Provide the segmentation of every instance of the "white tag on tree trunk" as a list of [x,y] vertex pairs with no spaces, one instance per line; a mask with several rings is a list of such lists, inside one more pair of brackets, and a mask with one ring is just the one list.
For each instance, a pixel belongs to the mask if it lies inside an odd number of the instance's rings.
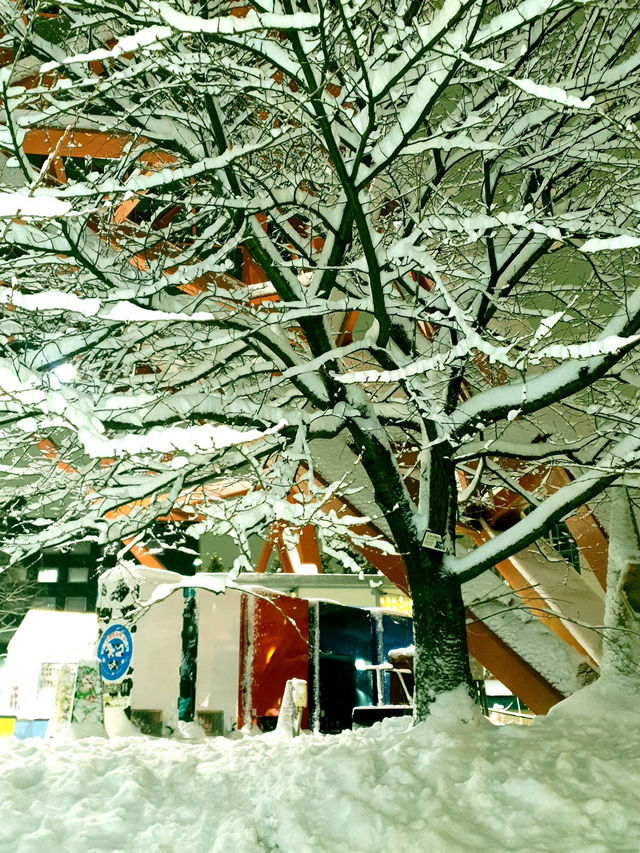
[[437,534],[430,531],[426,531],[422,541],[422,546],[429,549],[444,552],[446,550],[443,537],[442,537]]

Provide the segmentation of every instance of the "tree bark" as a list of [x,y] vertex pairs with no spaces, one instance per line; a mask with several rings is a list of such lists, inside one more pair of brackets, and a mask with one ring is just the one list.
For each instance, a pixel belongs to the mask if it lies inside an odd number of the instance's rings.
[[608,562],[601,674],[613,681],[622,682],[636,691],[640,691],[640,593],[640,534],[632,500],[626,488],[619,486],[612,490],[611,507],[611,519],[609,527],[609,557]]
[[[460,581],[457,576],[445,574],[443,567],[443,552],[423,547],[415,523],[415,507],[411,502],[391,453],[372,432],[351,423],[350,428],[362,453],[362,462],[373,484],[377,503],[383,511],[406,567],[413,604],[414,662],[414,721],[419,722],[428,717],[430,704],[441,694],[462,685],[473,695],[466,637],[466,621]],[[451,547],[454,541],[457,506],[457,490],[450,448],[442,442],[433,446],[423,457],[422,464],[429,467],[424,486],[426,490],[425,515],[429,531],[440,537],[445,547]]]
[[[434,577],[433,572],[423,567],[416,572],[408,566],[413,607],[414,663],[414,722],[420,722],[428,716],[431,703],[441,694],[463,685],[472,694],[470,669],[466,635],[466,618],[460,583],[456,577],[439,575]],[[435,555],[437,561],[441,562],[441,555],[424,551]],[[434,561],[427,557],[428,562]]]

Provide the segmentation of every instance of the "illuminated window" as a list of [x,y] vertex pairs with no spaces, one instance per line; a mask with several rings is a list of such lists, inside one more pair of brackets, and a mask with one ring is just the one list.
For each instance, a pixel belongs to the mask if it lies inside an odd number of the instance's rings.
[[58,569],[54,568],[43,568],[38,571],[38,582],[43,583],[56,583],[58,579]]
[[46,596],[37,598],[34,604],[36,609],[49,610],[56,610],[56,600],[54,596]]
[[88,580],[88,569],[79,567],[73,567],[68,569],[68,583],[86,583]]
[[65,600],[65,611],[86,612],[86,604],[87,602],[86,597],[66,597]]
[[396,596],[392,595],[382,595],[379,600],[379,607],[384,610],[401,613],[402,615],[412,616],[412,600],[405,596],[400,595]]

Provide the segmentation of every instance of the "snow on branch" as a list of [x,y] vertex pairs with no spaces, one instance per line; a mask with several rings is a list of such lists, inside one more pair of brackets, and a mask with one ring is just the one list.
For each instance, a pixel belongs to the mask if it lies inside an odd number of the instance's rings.
[[289,140],[302,134],[298,132],[276,128],[265,138],[255,143],[230,148],[219,156],[204,158],[198,162],[183,166],[172,166],[156,170],[148,174],[137,174],[124,182],[111,178],[78,184],[51,191],[48,193],[58,199],[88,197],[104,195],[123,194],[130,196],[133,192],[142,193],[202,175],[206,173],[220,171],[230,166],[233,162],[250,154],[259,152],[282,143],[285,135]]
[[36,189],[33,195],[20,191],[10,193],[0,192],[0,219],[19,217],[31,220],[51,218],[59,218],[72,215],[74,211],[70,202],[54,197],[53,193],[44,189]]
[[[129,301],[119,300],[110,306],[107,301],[94,297],[80,297],[75,294],[64,291],[49,289],[33,294],[26,294],[16,289],[0,288],[0,304],[10,304],[18,308],[32,312],[56,312],[67,311],[108,321],[132,323],[181,322],[208,323],[218,320],[219,316],[208,311],[182,312],[170,312],[146,308]],[[18,282],[14,279],[14,286]]]
[[609,322],[598,339],[591,344],[579,345],[577,350],[561,348],[568,360],[545,372],[480,392],[461,404],[454,416],[457,434],[462,434],[471,422],[478,421],[484,423],[495,421],[504,417],[511,411],[534,412],[586,387],[615,363],[620,352],[633,347],[639,339],[635,333],[640,327],[640,287],[629,297],[624,307]]
[[552,494],[516,524],[460,558],[450,557],[445,558],[446,569],[467,581],[531,544],[546,533],[554,524],[564,519],[580,506],[615,482],[627,469],[640,462],[640,438],[637,433],[626,437],[599,461],[598,469],[589,471]]
[[185,427],[177,426],[151,429],[146,434],[131,433],[113,438],[97,433],[95,429],[80,429],[79,436],[88,455],[97,458],[141,455],[152,452],[157,453],[168,453],[178,451],[191,454],[232,447],[254,442],[277,433],[287,426],[287,422],[283,420],[277,424],[264,430],[255,429],[243,431],[234,429],[224,425],[196,425]]
[[592,108],[596,99],[592,96],[582,99],[569,93],[563,89],[557,86],[550,86],[537,83],[531,79],[510,77],[506,78],[513,84],[525,92],[543,100],[551,101],[568,107],[586,110]]
[[[367,383],[383,383],[396,382],[437,370],[443,370],[448,366],[469,355],[474,349],[488,356],[491,364],[501,364],[517,370],[522,370],[529,364],[538,364],[544,360],[553,359],[572,363],[577,371],[576,362],[582,360],[590,360],[599,356],[617,354],[622,350],[634,346],[640,339],[640,334],[622,338],[614,335],[601,340],[575,344],[555,344],[510,358],[508,354],[510,347],[496,347],[470,331],[468,336],[459,344],[449,349],[446,354],[417,360],[399,369],[382,371],[378,370],[355,371],[345,375],[336,375],[336,379],[344,384]],[[545,384],[542,377],[537,376],[524,383],[515,383],[521,390],[521,400],[533,404],[531,389]],[[501,398],[514,400],[512,408],[516,408],[514,395],[507,385],[481,393],[497,400]],[[472,411],[474,406],[470,401],[467,410]]]
[[616,237],[600,238],[592,238],[584,242],[580,247],[580,251],[587,253],[591,253],[607,251],[613,251],[640,247],[640,236],[625,234]]
[[134,34],[119,38],[111,49],[99,48],[90,52],[67,57],[59,61],[53,61],[45,63],[40,67],[40,73],[45,74],[61,67],[84,63],[97,62],[117,58],[126,53],[132,53],[141,48],[148,48],[170,37],[174,31],[168,26],[158,26],[154,25],[140,30]]
[[543,441],[526,443],[509,440],[505,438],[499,438],[465,442],[456,451],[454,457],[458,463],[479,458],[483,456],[490,456],[500,458],[511,458],[527,460],[540,460],[554,457],[559,459],[563,458],[575,459],[578,452],[583,450],[591,444],[602,443],[602,439],[590,435],[588,438],[563,444],[557,444]]
[[474,46],[480,46],[494,41],[501,36],[518,29],[529,22],[538,19],[553,12],[562,10],[569,6],[569,0],[523,0],[512,8],[492,17],[489,21],[481,26],[474,41]]
[[157,11],[166,23],[175,30],[188,33],[217,34],[236,34],[258,30],[276,30],[280,31],[313,29],[320,25],[320,15],[302,12],[292,14],[277,14],[266,12],[258,12],[251,8],[245,17],[238,17],[230,15],[216,18],[206,18],[185,14],[166,2],[153,2],[153,0],[146,0],[148,6]]

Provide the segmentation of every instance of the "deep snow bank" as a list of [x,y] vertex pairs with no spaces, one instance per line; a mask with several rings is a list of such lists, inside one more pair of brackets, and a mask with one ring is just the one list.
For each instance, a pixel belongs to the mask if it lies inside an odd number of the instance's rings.
[[332,737],[303,737],[290,742],[267,736],[235,740],[215,739],[195,744],[143,738],[88,739],[68,742],[0,741],[0,853],[254,853],[341,853],[420,852],[439,853],[516,849],[532,853],[637,853],[640,834],[640,698],[599,683],[579,693],[530,728],[494,728],[456,697],[440,700],[430,721],[411,730],[403,719]]

